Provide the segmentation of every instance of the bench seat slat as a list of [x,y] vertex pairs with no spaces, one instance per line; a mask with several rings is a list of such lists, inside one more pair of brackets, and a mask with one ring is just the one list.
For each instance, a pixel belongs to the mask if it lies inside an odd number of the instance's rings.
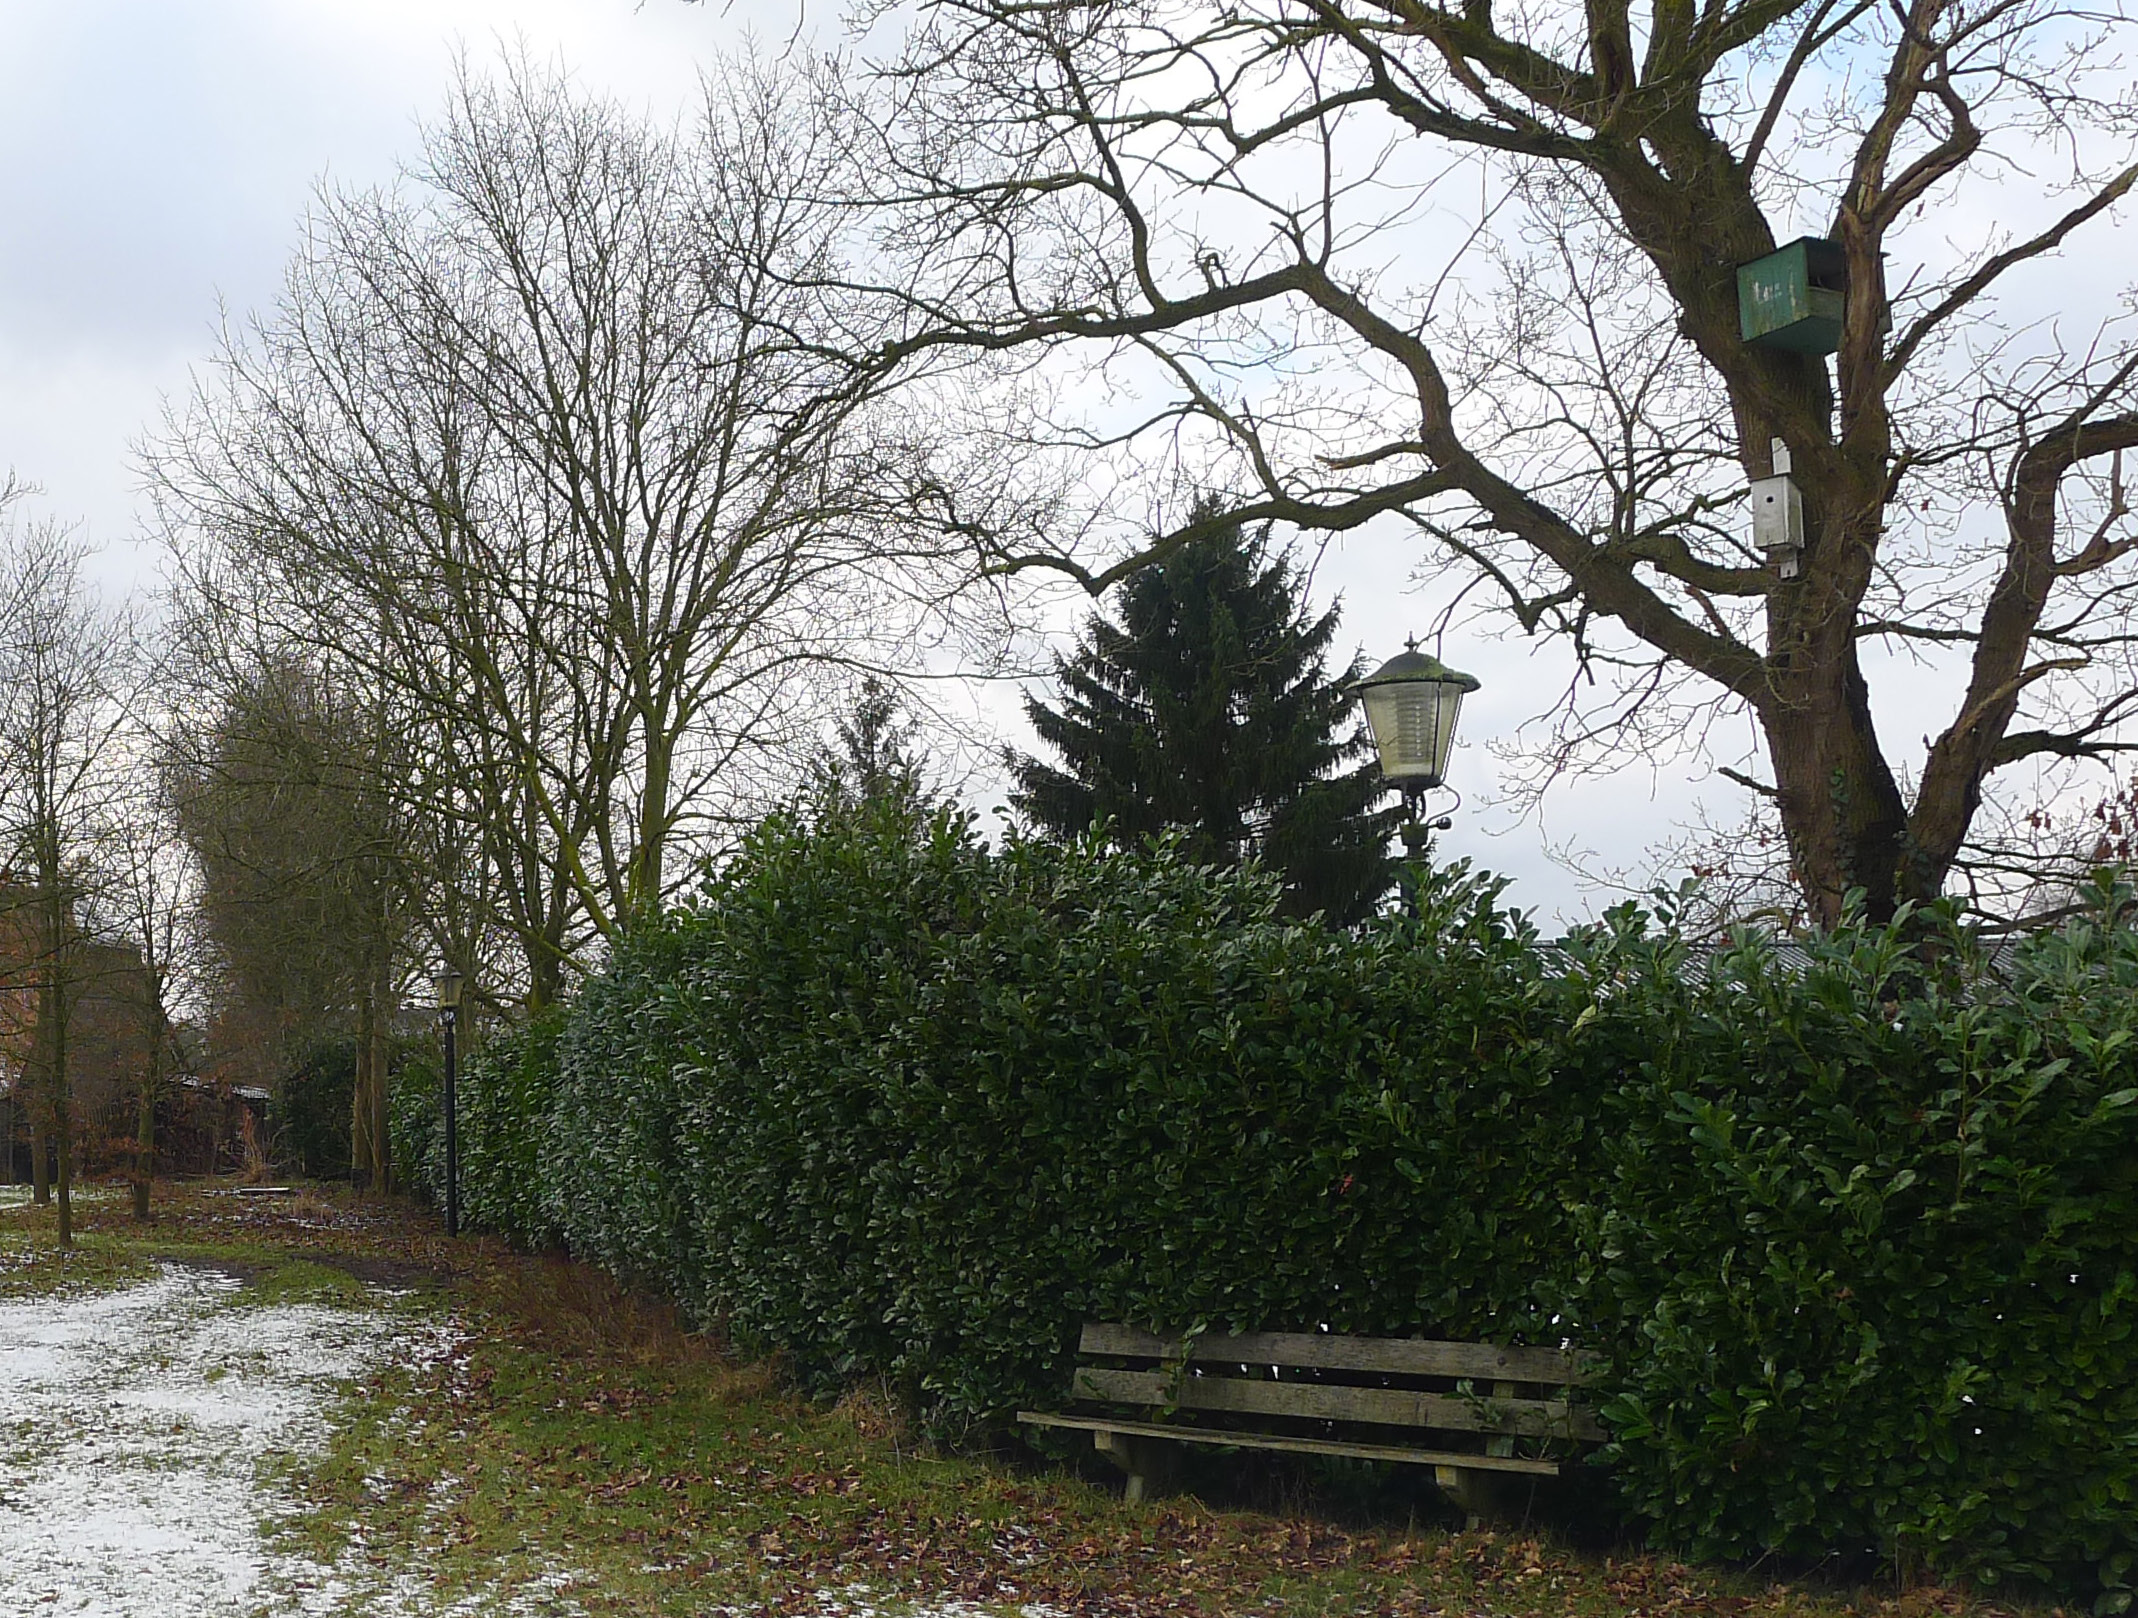
[[1118,1433],[1205,1445],[1330,1455],[1541,1476],[1558,1476],[1560,1463],[1548,1460],[1496,1456],[1254,1433],[1238,1433],[1162,1424],[1019,1410],[1017,1421],[1031,1425],[1098,1432]]
[[1590,1413],[1562,1402],[1512,1398],[1477,1399],[1416,1391],[1213,1376],[1174,1377],[1166,1372],[1117,1370],[1086,1366],[1075,1369],[1071,1394],[1078,1399],[1210,1411],[1544,1437],[1599,1439],[1605,1434]]
[[[1413,1375],[1530,1382],[1576,1386],[1586,1382],[1595,1357],[1561,1349],[1535,1346],[1500,1346],[1401,1338],[1369,1338],[1317,1333],[1262,1332],[1233,1335],[1208,1334],[1194,1341],[1191,1362],[1260,1364]],[[1179,1340],[1119,1324],[1087,1323],[1083,1329],[1079,1351],[1086,1355],[1166,1359],[1179,1357]]]

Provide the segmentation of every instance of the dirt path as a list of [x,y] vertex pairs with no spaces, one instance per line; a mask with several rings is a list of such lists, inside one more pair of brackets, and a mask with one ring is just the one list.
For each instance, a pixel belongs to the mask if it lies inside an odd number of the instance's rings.
[[285,1504],[257,1480],[260,1459],[319,1441],[326,1404],[342,1382],[387,1357],[437,1351],[435,1342],[384,1315],[349,1309],[239,1304],[237,1279],[207,1270],[166,1265],[159,1278],[112,1292],[0,1303],[0,1609],[112,1618],[249,1618],[264,1611],[314,1611],[337,1603],[336,1579],[276,1554],[262,1538],[261,1520]]

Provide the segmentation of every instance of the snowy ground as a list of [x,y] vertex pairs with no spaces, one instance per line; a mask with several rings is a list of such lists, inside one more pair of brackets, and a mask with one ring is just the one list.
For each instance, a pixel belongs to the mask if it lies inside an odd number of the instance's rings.
[[326,1405],[341,1383],[387,1355],[437,1350],[385,1314],[309,1306],[236,1306],[237,1281],[210,1272],[167,1265],[158,1279],[116,1291],[0,1303],[0,1610],[120,1618],[248,1618],[261,1613],[329,1610],[345,1592],[330,1572],[275,1554],[262,1537],[261,1519],[282,1505],[256,1482],[260,1458],[318,1441]]
[[[341,1566],[326,1568],[277,1549],[263,1524],[293,1506],[260,1480],[261,1459],[314,1446],[324,1437],[327,1406],[344,1383],[379,1364],[453,1352],[449,1329],[412,1325],[387,1311],[245,1303],[238,1281],[210,1270],[166,1264],[159,1278],[111,1292],[0,1302],[0,1613],[64,1614],[72,1618],[294,1618],[326,1614],[389,1618],[577,1614],[571,1574],[562,1571],[511,1591],[452,1600],[435,1596],[417,1558],[370,1556],[360,1532]],[[857,1589],[817,1598],[810,1618],[985,1618],[1004,1609],[880,1602]],[[1027,1607],[1028,1618],[1051,1618],[1044,1608]]]
[[[33,1196],[33,1188],[26,1184],[0,1185],[0,1214],[31,1204]],[[77,1184],[70,1189],[70,1202],[75,1204],[113,1199],[123,1194],[122,1189],[98,1185]]]

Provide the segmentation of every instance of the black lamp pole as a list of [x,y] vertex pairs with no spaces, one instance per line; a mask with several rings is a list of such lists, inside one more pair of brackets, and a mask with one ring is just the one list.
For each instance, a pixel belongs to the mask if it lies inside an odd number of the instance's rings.
[[441,1017],[444,1048],[443,1116],[446,1164],[445,1211],[448,1237],[457,1237],[459,1225],[458,1165],[456,1092],[457,1088],[456,1055],[457,1010],[461,1000],[463,979],[460,973],[447,966],[434,979]]
[[458,1166],[456,1100],[456,1037],[457,1009],[448,1008],[443,1011],[444,1056],[445,1060],[443,1110],[446,1163],[446,1223],[448,1236],[457,1237],[459,1224],[458,1201]]
[[1405,867],[1402,876],[1406,913],[1414,922],[1421,918],[1420,891],[1424,865],[1430,853],[1432,831],[1449,829],[1451,822],[1446,816],[1430,824],[1423,819],[1420,811],[1421,791],[1404,790],[1405,821],[1399,830],[1405,853]]

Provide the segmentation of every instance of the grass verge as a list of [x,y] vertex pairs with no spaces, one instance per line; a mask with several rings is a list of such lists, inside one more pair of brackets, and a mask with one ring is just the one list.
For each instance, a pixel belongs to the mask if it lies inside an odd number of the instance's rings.
[[55,1259],[32,1214],[0,1218],[0,1258],[26,1244],[34,1256],[0,1275],[0,1287],[112,1284],[167,1258],[224,1269],[246,1283],[238,1298],[402,1308],[450,1324],[450,1351],[387,1367],[346,1393],[324,1448],[277,1463],[275,1482],[302,1507],[279,1533],[322,1565],[401,1591],[402,1610],[674,1615],[930,1610],[1012,1614],[1029,1608],[1100,1618],[1214,1618],[1255,1613],[1614,1618],[1986,1618],[2010,1610],[1945,1590],[1821,1587],[1683,1566],[1657,1556],[1584,1554],[1535,1535],[1451,1532],[1323,1492],[1296,1495],[1277,1510],[1177,1499],[1132,1509],[1102,1482],[1021,1459],[941,1455],[920,1446],[885,1402],[854,1395],[831,1407],[799,1397],[772,1368],[737,1363],[671,1315],[579,1265],[513,1254],[486,1240],[447,1243],[425,1213],[318,1187],[289,1198],[246,1199],[212,1187],[173,1190],[150,1227],[133,1227],[122,1205],[89,1204],[76,1255]]

